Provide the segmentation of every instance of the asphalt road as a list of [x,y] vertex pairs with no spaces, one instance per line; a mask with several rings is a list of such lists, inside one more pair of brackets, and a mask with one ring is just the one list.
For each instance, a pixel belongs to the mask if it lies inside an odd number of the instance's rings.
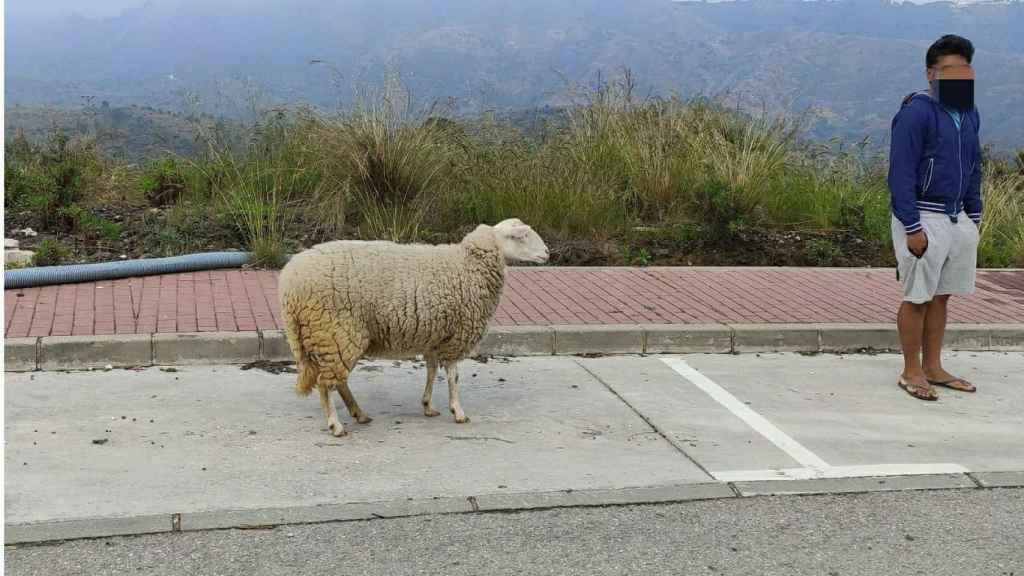
[[465,575],[488,574],[569,574],[804,575],[1024,575],[1024,489],[968,490],[735,499],[667,505],[566,509],[505,514],[456,515],[284,527],[263,530],[198,532],[68,542],[60,544],[5,549],[6,575],[108,575],[135,574],[176,575],[425,574]]

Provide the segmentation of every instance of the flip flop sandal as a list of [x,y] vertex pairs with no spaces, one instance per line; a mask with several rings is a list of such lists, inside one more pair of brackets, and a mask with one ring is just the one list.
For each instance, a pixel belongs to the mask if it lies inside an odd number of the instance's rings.
[[[976,391],[976,387],[969,382],[961,378],[956,378],[944,382],[928,380],[929,384],[933,386],[938,386],[969,393],[972,393]],[[967,387],[956,386],[957,382]]]
[[934,401],[938,400],[938,396],[931,390],[924,390],[923,388],[914,386],[910,384],[904,379],[901,377],[898,382],[899,387],[905,390],[909,394],[915,398],[926,401]]

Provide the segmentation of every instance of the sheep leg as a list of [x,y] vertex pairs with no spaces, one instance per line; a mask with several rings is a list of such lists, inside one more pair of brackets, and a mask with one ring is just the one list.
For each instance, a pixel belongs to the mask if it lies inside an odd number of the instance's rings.
[[465,415],[459,399],[459,391],[457,363],[453,362],[445,365],[445,370],[448,382],[449,392],[449,404],[450,410],[454,417],[456,423],[468,423],[470,420]]
[[372,422],[372,418],[365,413],[358,404],[347,384],[348,376],[347,374],[339,378],[336,384],[336,388],[347,408],[351,416],[356,419],[359,424],[366,424]]
[[422,398],[422,404],[425,416],[430,417],[440,416],[440,412],[432,408],[432,401],[433,387],[438,367],[438,359],[431,357],[427,357],[427,378]]
[[330,386],[325,382],[321,381],[318,386],[320,396],[321,404],[326,416],[329,430],[336,437],[346,436],[347,432],[339,419],[335,408],[331,399],[330,390]]

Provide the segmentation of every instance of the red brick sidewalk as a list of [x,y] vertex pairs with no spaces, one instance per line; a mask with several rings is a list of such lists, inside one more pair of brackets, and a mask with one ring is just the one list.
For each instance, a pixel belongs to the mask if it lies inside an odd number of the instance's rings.
[[[891,323],[900,297],[893,270],[878,269],[650,268],[518,268],[511,270],[505,294],[493,321],[500,325],[776,323]],[[225,270],[5,291],[5,337],[219,331],[243,331],[281,328],[274,272]],[[1012,271],[979,271],[977,295],[956,300],[951,309],[951,323],[1024,323],[1024,271]]]

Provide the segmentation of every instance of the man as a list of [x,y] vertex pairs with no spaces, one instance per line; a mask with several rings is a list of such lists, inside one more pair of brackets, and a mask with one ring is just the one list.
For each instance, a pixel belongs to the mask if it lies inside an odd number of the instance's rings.
[[947,317],[947,305],[950,294],[973,294],[982,207],[981,190],[981,153],[978,135],[980,119],[974,103],[973,47],[969,39],[947,34],[935,42],[926,53],[926,76],[931,89],[907,96],[892,123],[890,158],[888,180],[891,196],[893,242],[898,266],[897,274],[903,285],[903,300],[898,315],[898,327],[905,365],[898,385],[914,397],[924,400],[937,400],[935,385],[967,392],[976,391],[972,384],[947,372],[941,365],[941,352]]

